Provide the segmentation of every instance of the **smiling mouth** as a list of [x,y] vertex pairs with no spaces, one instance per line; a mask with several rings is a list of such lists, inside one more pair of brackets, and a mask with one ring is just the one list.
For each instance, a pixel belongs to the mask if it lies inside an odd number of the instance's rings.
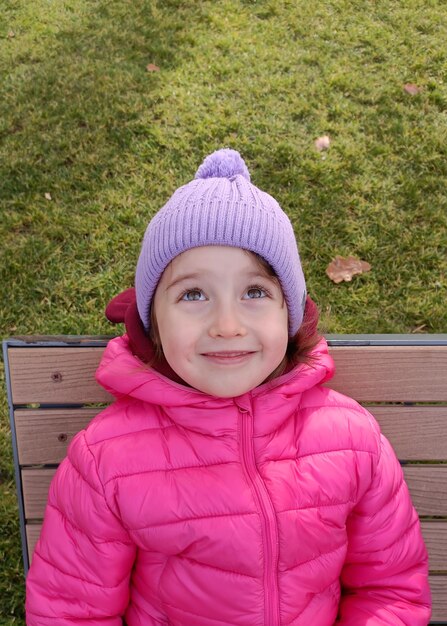
[[254,354],[254,351],[224,351],[220,352],[210,352],[204,353],[201,355],[212,361],[220,363],[234,363],[243,361],[247,359]]

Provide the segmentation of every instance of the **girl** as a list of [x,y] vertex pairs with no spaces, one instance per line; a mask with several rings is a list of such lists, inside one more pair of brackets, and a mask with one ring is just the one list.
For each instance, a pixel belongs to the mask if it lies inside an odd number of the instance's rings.
[[427,625],[430,615],[426,549],[399,463],[372,416],[356,402],[321,385],[333,376],[334,366],[325,342],[316,335],[317,310],[307,295],[292,225],[275,200],[252,184],[244,162],[235,150],[219,150],[206,158],[193,181],[180,188],[148,225],[136,271],[135,304],[129,291],[111,303],[109,317],[126,320],[127,333],[109,342],[96,377],[117,399],[74,438],[52,484],[41,536],[36,548],[27,581],[27,624],[31,626],[227,626]]

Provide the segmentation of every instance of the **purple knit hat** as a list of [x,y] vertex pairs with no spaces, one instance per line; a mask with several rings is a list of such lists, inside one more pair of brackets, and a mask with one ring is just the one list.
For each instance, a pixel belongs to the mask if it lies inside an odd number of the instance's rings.
[[302,322],[306,297],[306,289],[295,237],[291,222],[274,198],[250,183],[250,175],[244,161],[238,152],[230,149],[221,149],[208,156],[199,168],[193,181],[179,188],[149,223],[144,238],[136,270],[135,286],[138,310],[144,326],[148,331],[151,302],[159,280],[165,268],[176,256],[191,248],[210,245],[220,245],[237,247],[257,253],[270,264],[280,281],[288,309],[289,335],[294,336]]

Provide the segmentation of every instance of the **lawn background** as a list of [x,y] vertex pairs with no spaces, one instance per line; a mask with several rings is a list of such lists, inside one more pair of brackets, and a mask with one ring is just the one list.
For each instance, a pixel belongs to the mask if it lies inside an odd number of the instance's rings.
[[[320,307],[324,332],[447,332],[446,286],[447,244],[446,148],[447,144],[447,6],[443,0],[224,0],[210,1],[0,0],[0,320],[2,337],[27,334],[116,333],[101,314],[109,298],[132,284],[134,268],[146,223],[179,185],[190,180],[205,155],[222,146],[240,150],[251,172],[253,182],[276,197],[295,226],[309,291]],[[2,378],[0,437],[0,625],[23,624],[23,580],[7,411]],[[337,286],[326,277],[325,268],[336,255],[354,255],[371,263],[372,271]],[[317,152],[314,139],[329,134],[332,143],[328,151]],[[410,96],[402,87],[410,82],[421,90]],[[160,71],[147,71],[148,64],[158,65]]]

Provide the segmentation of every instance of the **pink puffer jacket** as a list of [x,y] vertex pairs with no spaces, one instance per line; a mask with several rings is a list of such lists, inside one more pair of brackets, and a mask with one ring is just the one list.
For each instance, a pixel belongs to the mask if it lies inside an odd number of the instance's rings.
[[399,463],[373,418],[353,400],[320,386],[333,375],[333,363],[323,340],[315,350],[313,366],[302,366],[235,399],[218,399],[172,382],[144,366],[129,350],[126,336],[110,341],[97,374],[99,382],[118,399],[76,436],[52,484],[43,528],[27,581],[27,625],[32,626],[121,626],[123,615],[128,626],[331,626],[427,625],[430,613],[426,550]]

